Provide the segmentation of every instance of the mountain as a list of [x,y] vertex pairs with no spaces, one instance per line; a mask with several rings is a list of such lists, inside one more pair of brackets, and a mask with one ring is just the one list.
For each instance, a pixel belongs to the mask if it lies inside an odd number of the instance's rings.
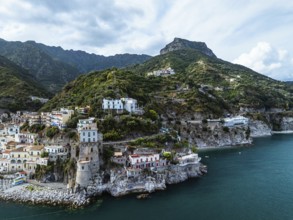
[[167,44],[164,48],[160,50],[160,54],[162,55],[173,51],[185,49],[193,49],[206,55],[211,57],[216,58],[216,56],[211,49],[210,50],[204,42],[189,41],[184,39],[179,38],[175,38],[172,43]]
[[25,70],[10,61],[4,57],[0,56],[0,109],[19,110],[23,109],[30,110],[36,110],[41,107],[41,103],[35,101],[31,101],[30,96],[48,97],[50,94],[38,85],[37,81]]
[[[269,78],[243,66],[237,65],[224,61],[209,53],[207,54],[197,48],[187,47],[169,52],[154,57],[143,63],[124,69],[113,69],[86,74],[79,77],[65,86],[63,90],[44,106],[43,110],[49,110],[63,105],[68,106],[79,106],[92,105],[92,115],[97,115],[101,114],[101,104],[102,98],[116,98],[128,96],[137,99],[139,103],[147,108],[155,109],[159,113],[172,120],[176,117],[179,121],[184,118],[189,119],[199,116],[204,117],[221,117],[226,113],[237,113],[240,108],[253,109],[256,111],[262,109],[269,111],[274,108],[288,109],[292,109],[293,105],[293,90],[285,83]],[[154,71],[165,70],[169,68],[174,69],[175,74],[163,77],[147,76]]]
[[69,82],[74,79],[79,75],[79,71],[75,68],[70,65],[56,60],[52,57],[37,47],[36,47],[29,42],[11,42],[0,40],[0,54],[28,71],[32,75],[33,75],[38,82],[48,90],[54,93],[58,90],[62,88],[63,85]]
[[0,55],[4,56],[21,67],[28,70],[31,75],[35,76],[36,80],[48,90],[51,92],[55,93],[61,89],[65,84],[73,80],[80,74],[94,70],[100,70],[113,67],[119,68],[143,62],[151,57],[147,55],[124,54],[106,57],[93,54],[89,54],[83,51],[64,50],[60,47],[52,47],[37,43],[33,41],[21,42],[11,42],[0,39]]
[[71,65],[78,69],[82,73],[89,72],[95,70],[102,70],[114,67],[119,68],[125,67],[141,63],[151,58],[151,56],[143,54],[142,55],[132,54],[117,54],[113,56],[108,56],[108,57],[100,55],[92,54],[87,53],[83,51],[65,50],[60,47],[52,47],[42,44],[31,41],[30,40],[30,44],[35,46],[46,52],[48,54],[58,60]]

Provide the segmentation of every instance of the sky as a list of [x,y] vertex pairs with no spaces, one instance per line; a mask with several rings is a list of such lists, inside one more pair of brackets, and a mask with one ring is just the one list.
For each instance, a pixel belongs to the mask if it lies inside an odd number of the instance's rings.
[[60,46],[66,49],[82,50],[102,55],[112,55],[122,53],[128,53],[157,55],[162,48],[176,37],[187,39],[193,41],[203,41],[220,58],[235,63],[244,65],[258,72],[279,80],[293,80],[293,43],[289,43],[293,36],[293,1],[285,0],[260,0],[256,1],[248,0],[204,0],[200,1],[190,0],[0,0],[0,38],[10,41],[23,41],[32,40],[52,46]]

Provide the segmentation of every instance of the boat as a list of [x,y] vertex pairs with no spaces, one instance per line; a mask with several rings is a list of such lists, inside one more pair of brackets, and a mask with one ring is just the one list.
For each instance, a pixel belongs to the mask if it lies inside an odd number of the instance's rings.
[[24,177],[18,177],[14,179],[13,178],[12,186],[15,186],[20,185],[26,182],[26,178]]
[[145,199],[150,198],[149,194],[140,194],[139,196],[138,194],[136,198],[139,199]]

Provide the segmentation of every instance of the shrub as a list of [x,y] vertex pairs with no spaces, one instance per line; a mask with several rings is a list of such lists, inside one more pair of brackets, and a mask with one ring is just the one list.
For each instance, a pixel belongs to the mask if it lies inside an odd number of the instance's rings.
[[224,126],[223,129],[224,132],[229,132],[229,127]]
[[52,138],[57,134],[59,133],[59,128],[57,127],[49,127],[46,132],[46,136],[50,138]]

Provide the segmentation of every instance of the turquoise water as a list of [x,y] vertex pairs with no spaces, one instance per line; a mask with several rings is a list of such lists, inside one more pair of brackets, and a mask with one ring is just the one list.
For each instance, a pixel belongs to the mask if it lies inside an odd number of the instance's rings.
[[39,207],[30,206],[8,203],[0,203],[0,219],[52,219],[56,220],[63,219],[80,219],[89,220],[94,219],[121,220],[138,219],[142,220],[171,219],[192,219],[207,220],[211,219],[222,220],[244,220],[253,219],[273,220],[278,219],[280,220],[293,219],[293,135],[273,135],[275,136],[255,139],[253,146],[221,150],[208,151],[200,153],[203,158],[203,162],[207,165],[209,173],[204,177],[197,179],[193,179],[177,185],[169,186],[167,190],[154,193],[151,199],[145,200],[137,200],[134,195],[116,199],[106,195],[90,207],[80,210],[72,211],[61,208]]

